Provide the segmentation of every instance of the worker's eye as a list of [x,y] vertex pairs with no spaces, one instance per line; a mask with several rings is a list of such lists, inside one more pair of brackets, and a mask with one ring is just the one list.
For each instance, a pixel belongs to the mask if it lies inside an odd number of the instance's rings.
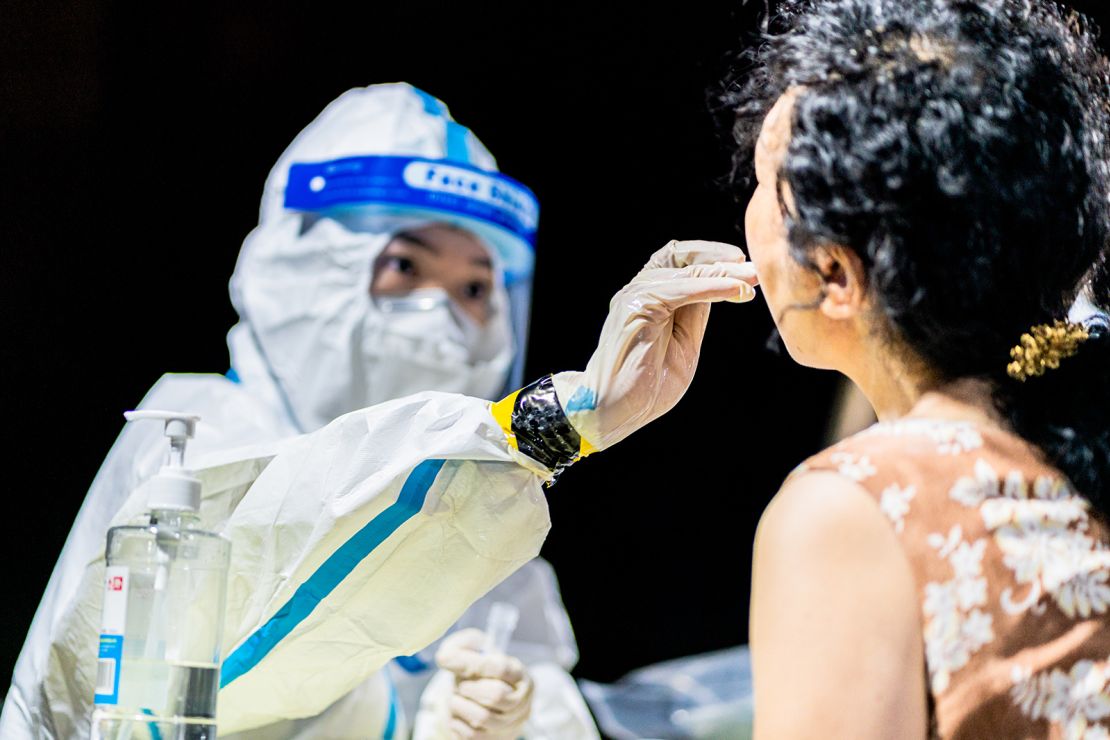
[[478,281],[474,281],[466,284],[463,289],[463,294],[466,299],[473,300],[485,299],[489,294],[490,290],[490,286],[486,283]]
[[416,273],[416,267],[414,261],[406,257],[395,255],[385,255],[381,264],[382,269],[403,274],[409,276],[414,276]]

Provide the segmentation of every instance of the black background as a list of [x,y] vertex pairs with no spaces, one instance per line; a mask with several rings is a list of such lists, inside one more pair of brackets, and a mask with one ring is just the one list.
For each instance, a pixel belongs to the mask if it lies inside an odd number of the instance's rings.
[[[150,4],[87,1],[6,5],[0,32],[0,288],[3,296],[2,439],[5,504],[0,520],[5,596],[0,614],[0,672],[7,676],[84,492],[122,424],[121,412],[134,406],[163,371],[224,372],[228,363],[224,335],[236,319],[226,287],[242,239],[255,223],[264,177],[285,146],[327,103],[348,88],[378,82],[407,80],[445,101],[456,119],[477,133],[507,172],[536,191],[542,210],[527,377],[586,365],[612,295],[655,249],[674,237],[742,242],[742,210],[717,183],[729,165],[706,108],[706,91],[721,74],[723,56],[755,22],[756,8],[741,2],[648,3],[429,3],[340,5],[257,2]],[[582,653],[577,675],[609,681],[639,665],[745,642],[751,544],[758,515],[790,468],[820,447],[835,382],[833,375],[801,368],[763,349],[772,324],[759,299],[750,305],[715,307],[696,380],[677,410],[624,443],[569,470],[549,493],[554,528],[543,553],[556,567]]]

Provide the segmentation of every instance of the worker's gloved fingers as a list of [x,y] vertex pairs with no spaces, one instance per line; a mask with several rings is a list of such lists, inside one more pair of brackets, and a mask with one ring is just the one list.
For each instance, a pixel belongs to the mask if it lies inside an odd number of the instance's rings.
[[495,653],[484,654],[473,651],[457,651],[437,658],[437,661],[441,667],[453,673],[461,680],[483,678],[491,678],[500,680],[514,685],[524,677],[524,669],[520,661],[513,657]]
[[482,653],[481,648],[485,640],[484,633],[478,630],[461,630],[445,639],[436,654],[436,662],[440,667],[453,673],[460,679],[488,678],[501,680],[513,686],[525,676],[523,664],[514,657],[498,653]]
[[448,723],[449,738],[461,740],[518,740],[523,734],[523,727],[509,729],[501,731],[491,731],[487,729],[477,729],[456,718],[451,718]]
[[480,651],[484,645],[485,641],[485,633],[479,629],[473,628],[466,628],[452,633],[444,639],[437,653],[437,661],[440,652],[467,649],[476,651]]
[[726,277],[744,281],[753,286],[758,284],[758,276],[755,266],[751,263],[717,262],[700,263],[678,268],[655,268],[643,270],[631,281],[630,285],[636,285],[646,283],[666,282],[671,280],[683,278],[701,278]]
[[645,265],[645,269],[673,267],[684,267],[693,264],[715,262],[744,262],[746,258],[742,250],[730,244],[700,240],[689,240],[683,241],[673,240],[654,253]]
[[672,339],[693,354],[689,361],[696,364],[701,345],[707,326],[710,309],[709,303],[697,303],[680,307],[674,311],[672,331]]
[[714,263],[694,265],[678,269],[657,269],[645,271],[615,296],[610,308],[610,325],[614,321],[627,321],[633,317],[654,315],[661,320],[669,318],[669,313],[679,307],[693,303],[722,301],[745,302],[753,299],[758,281],[754,266],[749,264]]
[[472,700],[454,693],[450,698],[448,703],[450,715],[454,718],[459,719],[477,730],[490,730],[491,722],[495,721],[495,714],[489,709],[484,707]]
[[460,680],[482,678],[489,678],[501,680],[509,684],[516,684],[525,676],[523,664],[517,658],[497,653],[481,653],[466,651],[461,651],[439,665],[444,668],[454,673]]
[[630,286],[625,298],[630,316],[654,316],[662,320],[668,318],[672,312],[681,307],[692,304],[724,301],[735,302],[746,302],[755,298],[755,289],[746,281],[728,277],[680,277],[671,279]]
[[457,683],[455,693],[470,700],[494,712],[507,713],[521,706],[528,698],[531,691],[531,681],[527,677],[515,685],[511,685],[501,680],[488,678],[467,680],[461,680]]
[[515,734],[526,721],[530,710],[530,693],[525,701],[519,703],[507,712],[497,712],[485,707],[470,699],[456,693],[449,699],[448,706],[451,719],[461,722],[475,731],[475,737],[515,737]]
[[479,737],[478,730],[477,730],[459,719],[452,717],[449,721],[450,736],[454,739],[461,740],[472,740]]

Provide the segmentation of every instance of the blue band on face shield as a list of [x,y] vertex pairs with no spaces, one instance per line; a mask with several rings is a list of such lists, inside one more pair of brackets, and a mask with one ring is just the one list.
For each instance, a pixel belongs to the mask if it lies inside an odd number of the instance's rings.
[[290,166],[284,199],[285,209],[310,212],[337,219],[353,230],[372,229],[379,219],[400,216],[432,221],[445,221],[470,230],[498,252],[507,283],[529,278],[533,271],[539,208],[535,195],[524,185],[504,175],[445,160],[392,156],[365,156],[345,158],[315,163],[295,163]]
[[534,246],[539,213],[538,201],[530,189],[510,177],[459,163],[419,158],[384,156],[347,157],[319,163],[294,163],[290,168],[284,203],[285,209],[315,211],[369,204],[438,211],[484,222],[509,232],[530,246]]

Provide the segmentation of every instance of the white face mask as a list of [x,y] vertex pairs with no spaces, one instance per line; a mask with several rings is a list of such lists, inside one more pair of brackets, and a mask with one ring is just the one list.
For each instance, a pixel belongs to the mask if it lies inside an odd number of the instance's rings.
[[301,234],[296,223],[257,229],[249,238],[233,283],[244,318],[298,427],[307,432],[319,428],[344,413],[422,391],[435,390],[492,399],[503,387],[514,356],[507,297],[499,272],[495,276],[490,318],[483,327],[472,320],[440,290],[417,291],[402,298],[370,298],[371,265],[394,233],[370,234],[352,232],[325,218]]
[[455,357],[463,363],[471,365],[492,360],[505,347],[505,338],[500,334],[498,322],[491,320],[484,326],[476,321],[450,297],[445,290],[438,288],[417,289],[404,296],[381,296],[374,301],[385,318],[381,333],[421,340],[438,346],[440,354],[446,357]]
[[374,367],[371,395],[376,403],[423,390],[458,392],[488,398],[497,393],[505,382],[505,373],[512,359],[512,343],[507,321],[493,314],[483,327],[472,319],[441,289],[420,289],[401,297],[382,297],[376,300],[378,320],[367,323],[364,334],[363,351],[368,366]]

